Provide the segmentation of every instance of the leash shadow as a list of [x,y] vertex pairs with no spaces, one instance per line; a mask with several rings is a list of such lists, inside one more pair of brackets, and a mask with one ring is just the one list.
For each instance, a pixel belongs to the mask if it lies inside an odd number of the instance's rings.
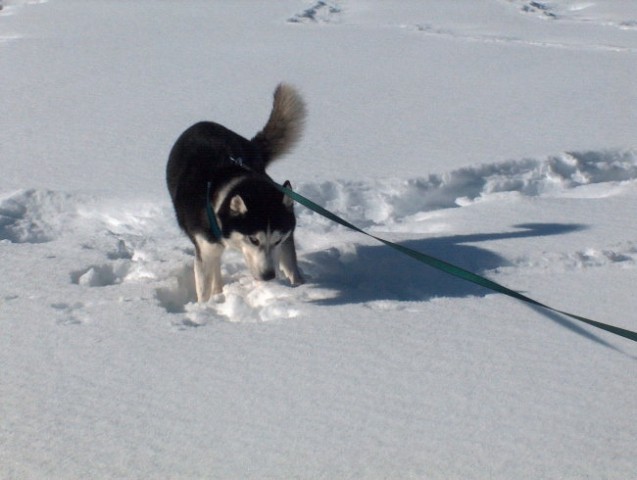
[[[362,303],[381,300],[408,301],[425,301],[439,297],[450,297],[454,298],[474,296],[481,297],[493,292],[485,288],[468,282],[415,261],[386,246],[380,244],[337,247],[305,256],[303,267],[310,275],[313,281],[333,291],[334,297],[314,301],[324,305],[338,305]],[[574,224],[536,223],[516,225],[517,231],[460,235],[404,241],[399,244],[441,259],[480,275],[492,270],[512,265],[505,258],[492,251],[474,245],[486,241],[558,235],[584,229],[584,225]]]
[[[425,301],[439,297],[451,298],[482,297],[493,292],[485,288],[460,279],[415,261],[384,245],[353,246],[351,250],[335,248],[305,256],[310,265],[304,265],[314,280],[335,293],[333,297],[313,301],[322,305],[339,305],[363,303],[382,300],[405,301]],[[492,270],[512,265],[505,258],[492,251],[473,245],[485,241],[560,235],[588,228],[580,224],[528,223],[513,226],[519,230],[508,232],[474,234],[422,239],[399,242],[404,246],[441,259],[480,275]],[[584,338],[614,350],[618,349],[573,321],[561,315],[538,307],[530,306],[533,310],[549,320]]]

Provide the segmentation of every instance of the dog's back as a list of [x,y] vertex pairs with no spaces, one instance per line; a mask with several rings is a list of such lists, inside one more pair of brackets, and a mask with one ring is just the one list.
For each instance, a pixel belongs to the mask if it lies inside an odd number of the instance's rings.
[[229,161],[230,157],[239,158],[256,173],[264,174],[269,164],[289,151],[300,137],[305,117],[305,106],[303,100],[293,87],[281,83],[275,90],[272,110],[269,118],[262,130],[249,140],[219,124],[212,122],[200,122],[187,129],[177,140],[170,153],[166,172],[167,184],[174,206],[179,225],[192,239],[192,235],[202,228],[202,216],[207,200],[207,187],[209,183],[213,194],[221,189],[235,178],[246,174],[245,170]]

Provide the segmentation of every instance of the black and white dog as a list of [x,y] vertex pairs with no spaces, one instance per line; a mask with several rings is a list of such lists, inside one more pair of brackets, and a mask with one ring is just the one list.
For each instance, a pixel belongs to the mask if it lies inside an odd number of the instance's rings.
[[168,187],[174,206],[178,223],[194,244],[196,253],[194,269],[198,302],[208,301],[211,296],[222,292],[221,257],[225,246],[240,250],[252,275],[258,280],[270,280],[276,277],[276,264],[294,286],[304,282],[298,268],[293,234],[296,223],[291,199],[284,195],[268,182],[265,172],[270,163],[289,151],[301,136],[305,115],[304,101],[290,85],[280,84],[275,91],[272,111],[264,128],[249,140],[218,124],[211,122],[200,122],[187,129],[177,140],[170,153],[166,171]]

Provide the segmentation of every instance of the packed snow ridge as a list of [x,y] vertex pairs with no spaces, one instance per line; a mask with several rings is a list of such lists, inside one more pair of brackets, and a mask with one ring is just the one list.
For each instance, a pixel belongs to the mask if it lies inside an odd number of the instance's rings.
[[584,185],[600,183],[629,181],[637,178],[637,157],[635,151],[567,152],[544,158],[532,158],[468,167],[441,174],[434,174],[427,177],[410,179],[346,181],[330,181],[318,184],[300,184],[300,193],[310,198],[317,199],[326,207],[365,227],[403,221],[412,215],[433,210],[463,206],[497,193],[508,192],[526,196],[552,195]]
[[[583,185],[631,181],[637,179],[637,153],[632,150],[608,150],[610,151],[568,152],[542,158],[533,158],[467,167],[445,173],[410,179],[356,180],[336,180],[317,183],[299,183],[298,192],[362,227],[409,221],[410,216],[429,211],[465,206],[494,194],[507,192],[525,196],[552,196]],[[96,205],[97,199],[85,195],[43,190],[26,189],[0,197],[0,240],[15,243],[39,243],[51,241],[61,237],[67,232],[75,232],[89,221],[106,223],[108,231],[119,230],[134,231],[156,220],[155,215],[166,215],[165,208],[146,206],[135,213],[123,214],[109,211],[107,205]],[[302,221],[308,222],[317,214],[302,209],[300,216]],[[310,221],[326,222],[323,218]]]
[[[312,302],[327,304],[344,301],[343,294],[349,302],[365,301],[370,291],[388,299],[420,300],[459,292],[442,273],[435,278],[407,259],[397,259],[392,252],[367,247],[362,240],[341,241],[327,248],[320,240],[335,229],[342,228],[308,210],[299,208],[300,248],[301,266],[314,285],[310,288],[290,289],[282,283],[260,284],[247,275],[240,256],[230,253],[223,265],[223,274],[228,280],[223,296],[207,305],[196,305],[191,263],[192,249],[177,230],[168,201],[162,205],[135,203],[124,206],[116,201],[78,193],[25,189],[0,198],[0,242],[17,244],[77,243],[73,249],[81,252],[68,273],[67,282],[83,289],[150,287],[153,291],[152,299],[167,312],[175,315],[175,324],[182,327],[203,325],[216,318],[240,322],[270,321],[297,317],[299,303]],[[637,155],[634,150],[562,153],[544,158],[534,158],[468,167],[423,178],[345,181],[299,184],[301,193],[359,226],[389,232],[409,232],[431,212],[464,207],[502,195],[529,197],[561,197],[584,185],[633,183],[637,178]],[[474,263],[463,265],[481,274],[500,267],[549,268],[586,268],[621,262],[634,264],[637,257],[637,244],[626,244],[607,249],[562,252],[515,259],[505,262],[493,255],[465,255]],[[52,303],[52,308],[71,323],[78,323],[82,309],[61,300]],[[436,255],[443,244],[431,239],[409,245]],[[519,225],[523,236],[549,234],[547,226]],[[373,283],[379,268],[385,273],[382,285]],[[465,286],[461,294],[479,294],[476,288]],[[341,299],[335,298],[334,291],[339,291]],[[422,283],[430,286],[423,292]]]

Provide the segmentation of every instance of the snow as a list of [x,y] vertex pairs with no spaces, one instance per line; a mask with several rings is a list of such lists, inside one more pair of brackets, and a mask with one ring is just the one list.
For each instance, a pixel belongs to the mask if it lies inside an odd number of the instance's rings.
[[620,0],[574,1],[480,0],[433,1],[291,0],[268,2],[2,0],[0,14],[0,112],[0,477],[4,479],[137,478],[498,478],[633,478],[637,469],[637,347],[632,342],[521,303],[437,272],[298,206],[298,253],[308,284],[292,289],[283,281],[255,282],[237,254],[224,255],[224,296],[204,306],[194,303],[193,247],[177,227],[164,182],[165,161],[173,141],[190,124],[209,118],[250,137],[267,120],[273,88],[282,79],[298,86],[308,103],[309,123],[297,150],[272,168],[273,178],[290,181],[299,192],[374,234],[447,260],[555,307],[636,331],[634,284],[637,267],[637,87],[637,3]]

